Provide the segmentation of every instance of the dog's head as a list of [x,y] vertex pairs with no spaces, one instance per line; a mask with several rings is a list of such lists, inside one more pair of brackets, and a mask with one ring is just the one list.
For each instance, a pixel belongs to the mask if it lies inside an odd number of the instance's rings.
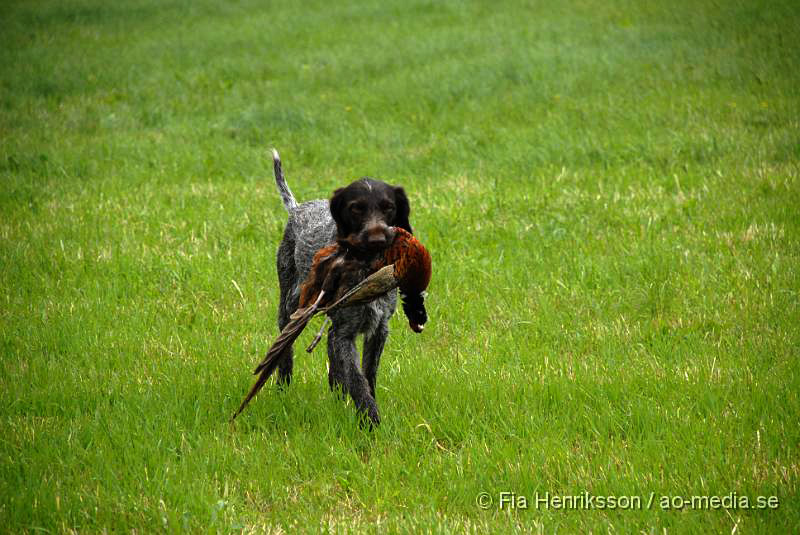
[[391,186],[381,181],[368,178],[362,178],[341,189],[336,190],[330,200],[330,210],[337,227],[337,240],[360,251],[371,252],[378,252],[390,245],[394,237],[393,227],[399,227],[412,232],[408,218],[410,211],[408,199],[402,187]]

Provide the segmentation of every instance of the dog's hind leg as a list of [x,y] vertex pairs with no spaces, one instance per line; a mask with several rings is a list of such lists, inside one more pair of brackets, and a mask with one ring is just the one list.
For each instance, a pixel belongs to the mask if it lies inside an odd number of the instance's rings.
[[[294,241],[288,238],[288,228],[287,235],[280,244],[277,256],[277,268],[280,290],[280,298],[278,310],[278,327],[280,332],[289,323],[291,314],[295,311],[298,305],[298,296],[294,284],[296,277],[296,267],[293,260],[294,246]],[[293,348],[291,344],[283,350],[279,358],[277,384],[287,385],[290,383],[293,370]]]

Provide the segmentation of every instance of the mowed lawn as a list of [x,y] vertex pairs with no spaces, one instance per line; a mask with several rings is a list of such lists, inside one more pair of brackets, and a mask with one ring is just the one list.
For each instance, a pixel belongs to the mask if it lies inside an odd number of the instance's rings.
[[[13,0],[0,5],[0,531],[12,533],[373,531],[402,532],[788,533],[800,531],[800,6],[795,2],[678,1],[340,2]],[[232,426],[227,421],[252,383],[251,371],[276,335],[278,289],[274,259],[286,216],[273,182],[269,147],[280,150],[289,183],[300,201],[323,197],[360,176],[370,175],[407,188],[416,234],[434,256],[427,330],[416,336],[398,311],[377,379],[382,425],[372,432],[361,427],[352,403],[341,402],[328,390],[324,344],[312,354],[297,353],[294,383],[283,393],[269,384]],[[319,324],[317,319],[298,342],[305,348]]]

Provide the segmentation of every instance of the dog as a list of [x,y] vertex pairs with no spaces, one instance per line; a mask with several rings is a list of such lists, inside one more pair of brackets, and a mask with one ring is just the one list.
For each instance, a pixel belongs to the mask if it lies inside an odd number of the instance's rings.
[[[395,226],[413,233],[409,220],[410,206],[404,189],[367,176],[335,191],[329,201],[315,200],[298,204],[283,176],[279,154],[273,149],[273,158],[276,182],[288,219],[277,253],[277,271],[280,289],[278,327],[282,331],[298,307],[302,286],[310,271],[315,253],[323,247],[336,243],[356,261],[348,264],[349,278],[360,281],[369,274],[369,265],[393,242]],[[372,425],[379,425],[380,419],[376,398],[376,379],[381,356],[389,333],[388,323],[396,308],[398,291],[394,290],[366,304],[344,308],[330,313],[331,325],[328,331],[327,351],[329,360],[328,379],[330,388],[350,395],[358,411],[367,417]],[[278,360],[278,384],[290,384],[293,367],[293,348],[288,346]],[[360,367],[356,338],[363,333],[363,355]]]

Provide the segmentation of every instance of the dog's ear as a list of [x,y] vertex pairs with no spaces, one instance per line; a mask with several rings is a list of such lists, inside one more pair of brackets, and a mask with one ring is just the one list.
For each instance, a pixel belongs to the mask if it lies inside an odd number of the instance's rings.
[[394,226],[402,228],[410,233],[414,234],[409,221],[410,205],[404,189],[401,187],[394,187],[396,212],[394,222]]
[[332,216],[337,227],[338,236],[341,237],[347,236],[350,232],[348,222],[344,214],[345,206],[345,188],[342,188],[335,190],[329,202],[329,208]]

